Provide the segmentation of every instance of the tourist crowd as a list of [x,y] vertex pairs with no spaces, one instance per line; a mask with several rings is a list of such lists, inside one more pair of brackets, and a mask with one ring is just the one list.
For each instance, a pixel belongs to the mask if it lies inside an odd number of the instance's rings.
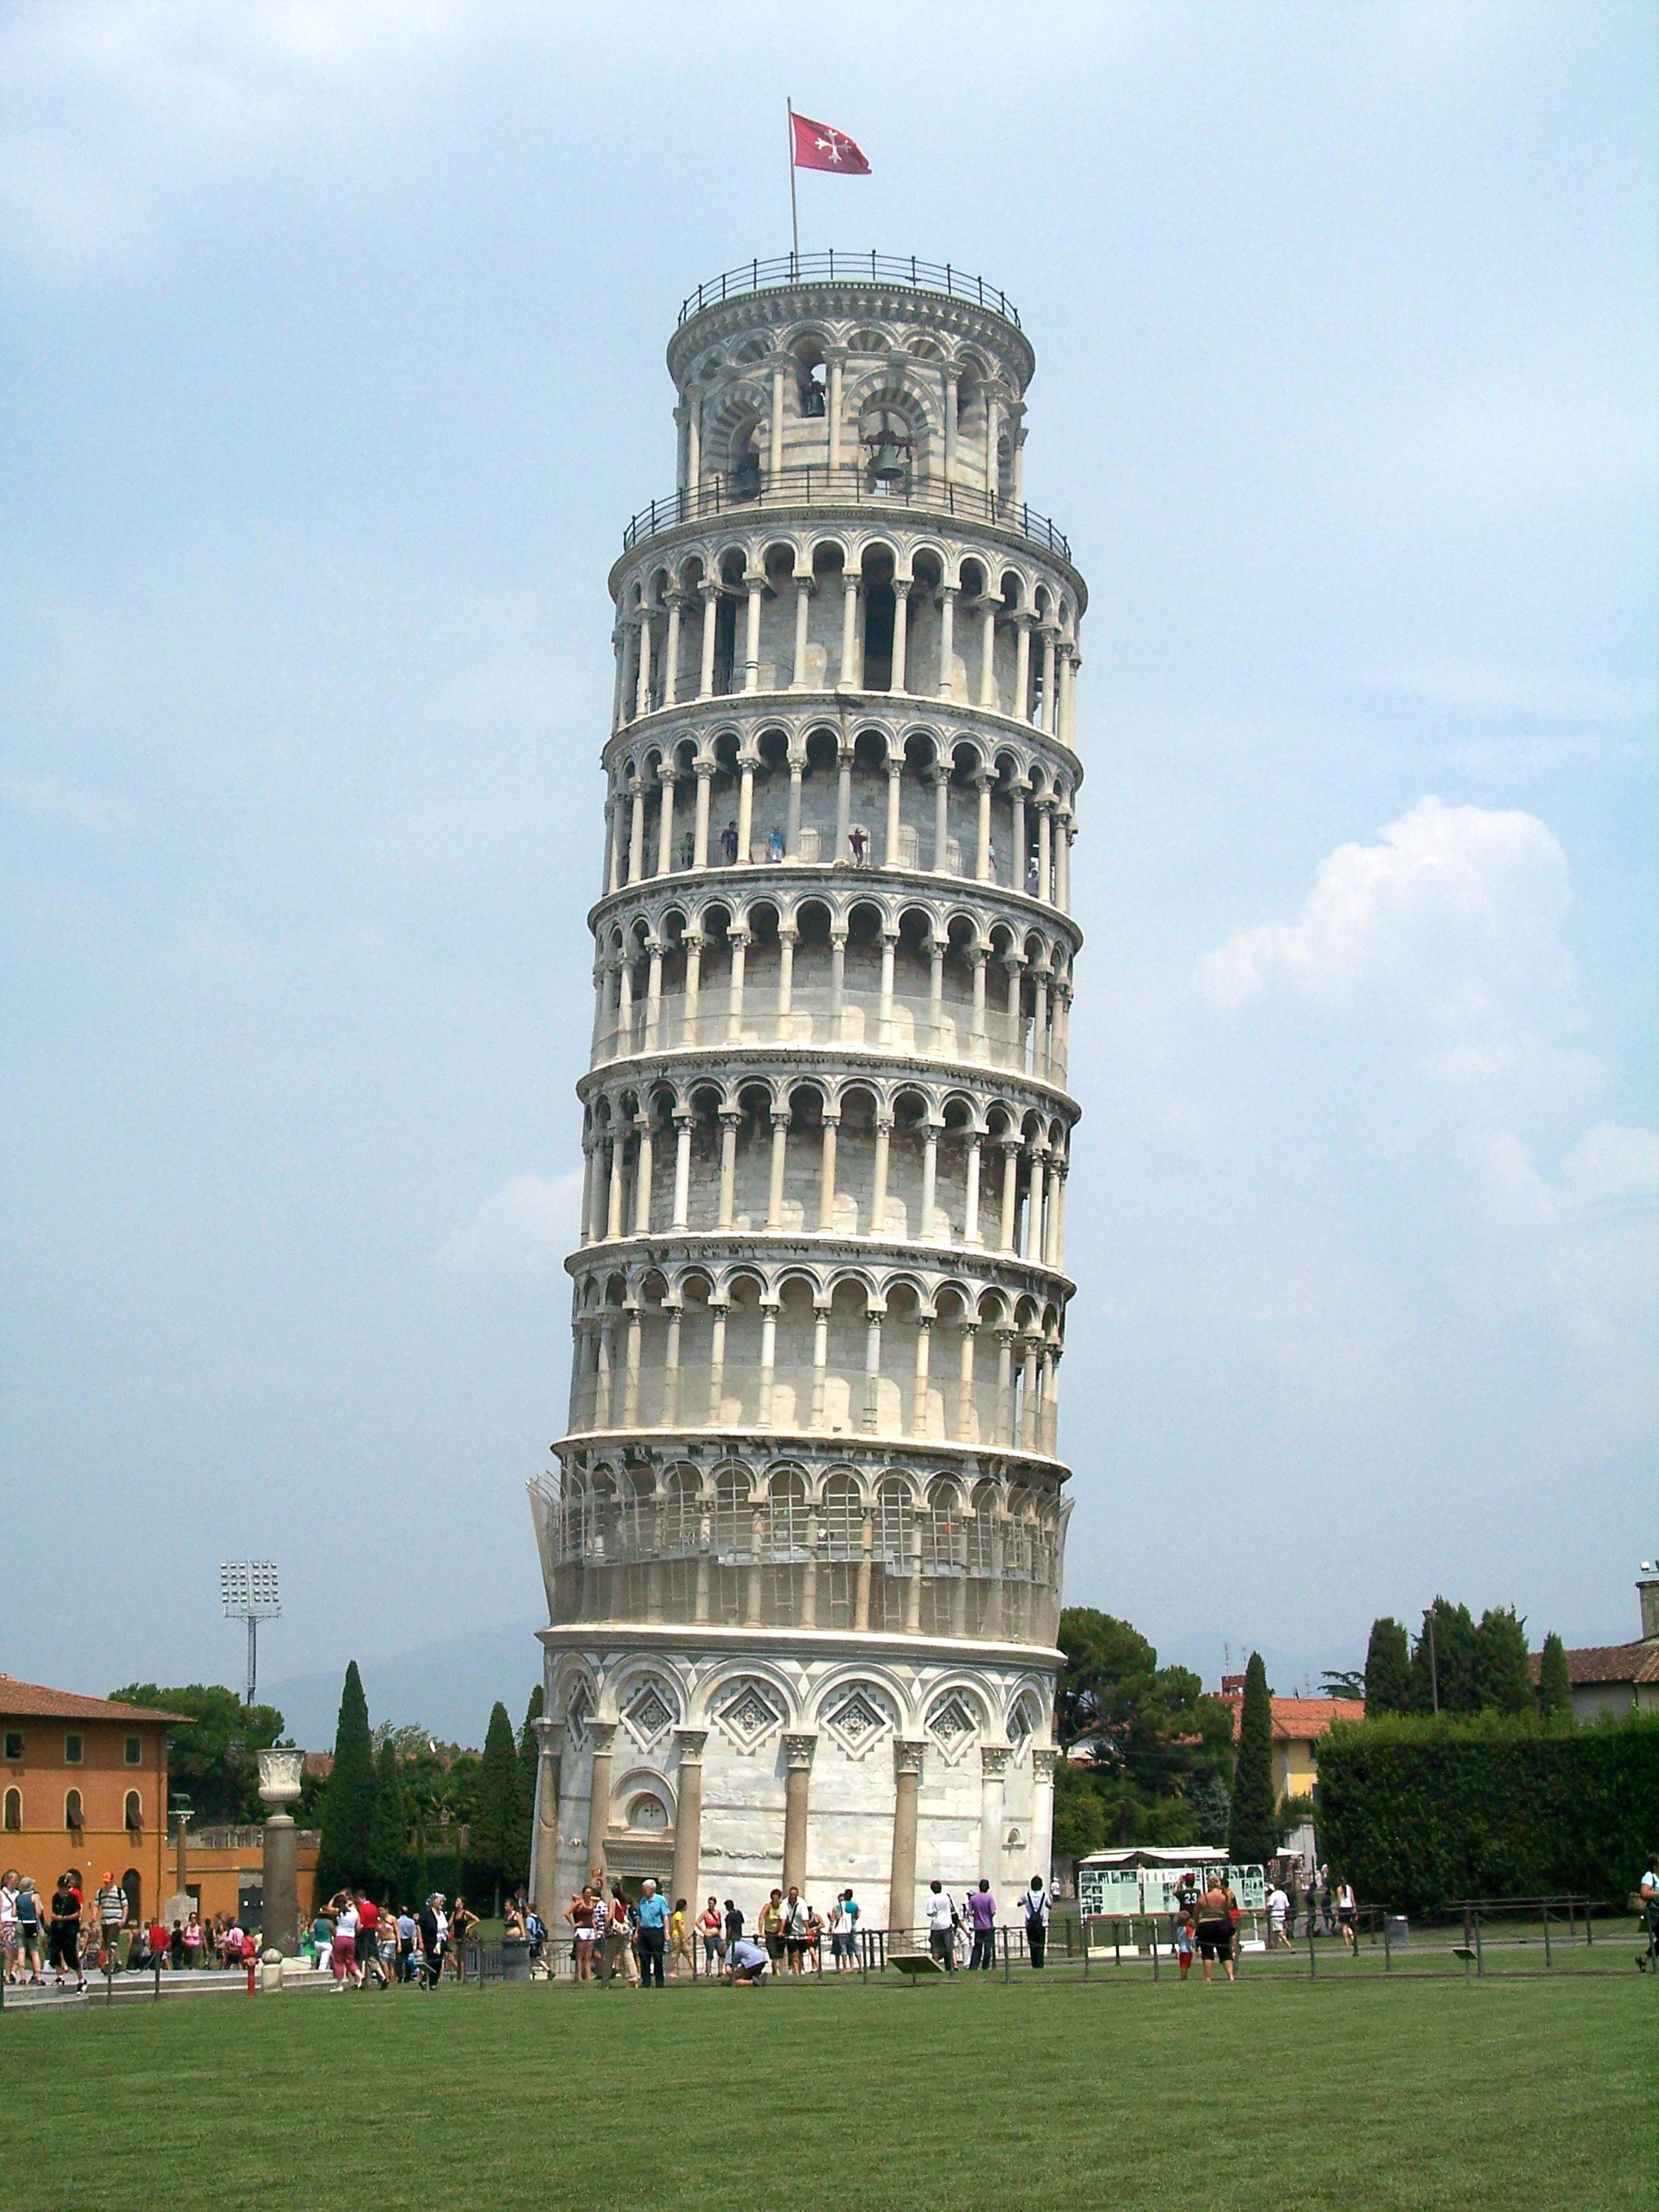
[[[853,1887],[839,1890],[825,1915],[794,1886],[774,1887],[752,1924],[735,1900],[710,1894],[695,1916],[686,1898],[669,1899],[649,1877],[634,1896],[624,1881],[594,1869],[565,1909],[576,1981],[659,1988],[684,1973],[750,1984],[770,1978],[860,1972],[860,1907]],[[988,1970],[993,1964],[998,1910],[989,1881],[983,1879],[959,1901],[938,1879],[931,1881],[923,1908],[928,1954],[945,1972]],[[1030,1964],[1043,1966],[1051,1900],[1041,1877],[1033,1875],[1018,1911]]]

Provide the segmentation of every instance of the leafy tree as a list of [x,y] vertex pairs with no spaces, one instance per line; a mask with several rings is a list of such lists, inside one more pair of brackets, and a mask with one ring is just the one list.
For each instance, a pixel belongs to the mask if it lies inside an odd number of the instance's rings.
[[1231,1794],[1225,1775],[1218,1769],[1194,1789],[1190,1800],[1197,1831],[1194,1839],[1215,1845],[1227,1842],[1231,1818]]
[[368,1841],[368,1869],[374,1893],[384,1901],[394,1902],[404,1897],[410,1865],[410,1839],[411,1826],[409,1806],[402,1779],[403,1759],[394,1741],[383,1740],[375,1759],[374,1801]]
[[1531,1712],[1535,1706],[1523,1620],[1510,1608],[1486,1608],[1476,1630],[1473,1674],[1476,1698],[1480,1708],[1512,1714]]
[[1105,1844],[1180,1844],[1200,1839],[1192,1793],[1218,1770],[1224,1774],[1231,1764],[1231,1710],[1224,1701],[1205,1696],[1199,1677],[1183,1668],[1158,1668],[1155,1648],[1129,1624],[1092,1608],[1075,1607],[1061,1613],[1058,1640],[1066,1657],[1057,1689],[1056,1726],[1062,1744],[1088,1755],[1061,1763],[1071,1771],[1061,1788],[1072,1792],[1066,1834],[1090,1837],[1089,1850]]
[[361,1886],[370,1874],[371,1838],[375,1797],[375,1776],[367,1703],[357,1664],[353,1660],[346,1670],[337,1723],[332,1768],[322,1800],[322,1827],[316,1879],[318,1894],[326,1899],[341,1887]]
[[1324,1698],[1348,1700],[1363,1700],[1365,1696],[1365,1673],[1360,1669],[1328,1670],[1322,1676],[1321,1694]]
[[1475,1626],[1468,1607],[1437,1596],[1425,1611],[1412,1659],[1413,1710],[1419,1712],[1468,1713],[1479,1709],[1474,1683]]
[[1556,1632],[1549,1632],[1543,1642],[1536,1695],[1538,1708],[1542,1717],[1550,1721],[1571,1720],[1573,1715],[1571,1674],[1562,1639]]
[[513,1881],[527,1882],[534,1830],[539,1759],[539,1742],[534,1725],[544,1711],[544,1692],[539,1683],[532,1689],[519,1738],[518,1757],[520,1785],[520,1799],[518,1813],[519,1863]]
[[189,1802],[197,1825],[250,1825],[264,1819],[264,1808],[258,1795],[257,1752],[276,1745],[283,1734],[283,1716],[275,1706],[246,1705],[234,1691],[222,1686],[195,1684],[168,1688],[145,1682],[112,1692],[113,1700],[189,1715],[193,1724],[168,1730],[169,1790]]
[[471,1821],[467,1858],[474,1876],[492,1884],[495,1911],[499,1913],[502,1887],[515,1879],[520,1789],[516,1745],[506,1706],[499,1700],[492,1706],[477,1780],[477,1796]]
[[1105,1803],[1089,1773],[1076,1762],[1063,1758],[1055,1765],[1053,1840],[1054,1856],[1075,1861],[1104,1846],[1107,1839],[1107,1818]]
[[1252,1653],[1247,1664],[1234,1774],[1228,1844],[1234,1864],[1264,1863],[1278,1849],[1279,1828],[1272,1773],[1272,1725],[1271,1698],[1263,1662],[1259,1653]]
[[1372,1624],[1367,1651],[1363,1690],[1368,1717],[1411,1710],[1414,1702],[1407,1635],[1404,1626],[1391,1617],[1379,1617]]

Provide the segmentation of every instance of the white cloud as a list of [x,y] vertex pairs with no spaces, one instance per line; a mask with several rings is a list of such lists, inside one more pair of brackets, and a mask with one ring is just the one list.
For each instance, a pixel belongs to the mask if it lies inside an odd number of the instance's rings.
[[438,1254],[440,1266],[455,1273],[477,1277],[532,1281],[556,1273],[564,1256],[577,1241],[581,1173],[575,1171],[551,1179],[528,1172],[511,1178],[483,1200],[471,1224],[451,1233]]
[[1460,1085],[1508,1071],[1543,1048],[1528,1018],[1530,1002],[1559,993],[1572,973],[1558,932],[1570,899],[1569,865],[1559,844],[1542,821],[1527,811],[1447,805],[1430,795],[1382,830],[1376,843],[1344,843],[1322,861],[1296,921],[1265,923],[1237,933],[1201,963],[1200,982],[1213,1005],[1234,1009],[1276,992],[1341,1013],[1375,1001],[1425,1025],[1422,1063],[1443,1081]]

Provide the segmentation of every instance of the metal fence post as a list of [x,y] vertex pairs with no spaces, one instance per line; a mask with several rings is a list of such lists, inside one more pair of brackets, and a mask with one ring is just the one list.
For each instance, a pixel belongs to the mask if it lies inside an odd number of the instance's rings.
[[1476,1908],[1474,1914],[1474,1946],[1476,1956],[1476,1970],[1478,1977],[1484,1974],[1484,1966],[1480,1910]]
[[1545,1956],[1547,1971],[1551,1968],[1553,1962],[1552,1956],[1548,1901],[1545,1900],[1543,1907],[1543,1928]]
[[1389,1916],[1385,1910],[1382,1919],[1382,1931],[1385,1972],[1391,1971],[1391,1943]]
[[1316,1957],[1315,1945],[1315,1934],[1314,1916],[1310,1911],[1309,1917],[1308,1937],[1310,1971],[1310,1978],[1316,1978]]
[[1149,1923],[1153,1977],[1155,1983],[1158,1981],[1160,1974],[1158,1935],[1155,1915]]

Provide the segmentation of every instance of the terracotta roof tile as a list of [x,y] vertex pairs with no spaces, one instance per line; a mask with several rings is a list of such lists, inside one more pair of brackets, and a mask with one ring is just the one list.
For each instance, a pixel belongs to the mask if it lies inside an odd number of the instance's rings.
[[[1565,1653],[1571,1682],[1575,1686],[1591,1686],[1598,1684],[1650,1684],[1659,1682],[1659,1639],[1648,1639],[1621,1645],[1571,1649]],[[1542,1654],[1531,1654],[1528,1665],[1534,1683],[1539,1680]]]
[[27,1682],[0,1673],[0,1713],[17,1718],[178,1723],[188,1723],[191,1717],[64,1691]]
[[[1365,1709],[1363,1700],[1336,1698],[1301,1698],[1273,1697],[1271,1702],[1273,1739],[1277,1741],[1313,1741],[1337,1721],[1357,1722],[1364,1719]],[[1228,1698],[1235,1706],[1234,1731],[1237,1739],[1242,1723],[1242,1694]]]

